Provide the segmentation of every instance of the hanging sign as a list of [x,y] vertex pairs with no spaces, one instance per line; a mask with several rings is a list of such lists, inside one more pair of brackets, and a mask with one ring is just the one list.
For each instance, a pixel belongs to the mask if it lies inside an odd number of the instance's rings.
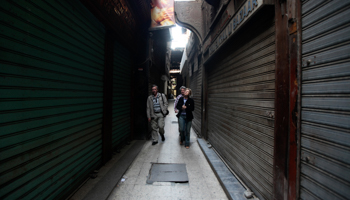
[[229,22],[216,39],[214,40],[209,48],[209,55],[211,55],[224,43],[245,23],[249,20],[251,16],[255,13],[264,5],[273,5],[273,1],[269,0],[247,0],[243,6],[239,9],[231,19]]
[[154,30],[168,28],[173,27],[175,26],[174,7],[174,0],[151,0],[151,25],[150,30]]

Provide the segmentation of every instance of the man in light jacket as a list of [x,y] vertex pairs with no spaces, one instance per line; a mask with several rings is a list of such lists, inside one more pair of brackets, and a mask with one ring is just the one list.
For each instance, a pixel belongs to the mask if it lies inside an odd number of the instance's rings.
[[158,86],[156,85],[152,85],[152,95],[149,96],[147,100],[147,112],[148,122],[151,122],[152,134],[152,138],[153,140],[152,145],[154,145],[158,143],[158,133],[157,129],[159,128],[159,132],[161,136],[163,141],[165,140],[164,133],[164,128],[165,124],[164,120],[168,108],[168,104],[166,96],[164,94],[158,93]]

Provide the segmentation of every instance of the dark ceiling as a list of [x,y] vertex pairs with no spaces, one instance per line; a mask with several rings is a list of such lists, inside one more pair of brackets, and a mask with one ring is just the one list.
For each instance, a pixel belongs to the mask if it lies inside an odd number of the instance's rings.
[[182,50],[172,50],[171,55],[171,63],[175,63],[173,64],[177,63],[180,64],[183,52]]

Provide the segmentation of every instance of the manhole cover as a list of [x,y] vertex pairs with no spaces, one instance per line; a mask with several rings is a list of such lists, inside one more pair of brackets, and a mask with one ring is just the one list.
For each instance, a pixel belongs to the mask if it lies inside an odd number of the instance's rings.
[[152,184],[154,182],[169,182],[184,183],[188,182],[188,177],[186,168],[186,164],[179,164],[159,163],[153,163],[151,167],[151,168],[147,181],[148,184]]

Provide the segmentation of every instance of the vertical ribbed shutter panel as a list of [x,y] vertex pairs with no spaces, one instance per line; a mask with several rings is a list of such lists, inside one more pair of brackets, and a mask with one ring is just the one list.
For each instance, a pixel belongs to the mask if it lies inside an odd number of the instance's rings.
[[195,73],[194,71],[192,75],[190,78],[190,87],[192,91],[192,97],[195,103],[195,109],[193,113],[194,117],[194,118],[192,121],[192,126],[194,130],[198,133],[202,132],[201,131],[201,103],[202,83],[202,78],[201,73],[202,69],[199,64],[198,69]]
[[350,75],[350,1],[346,0],[322,1],[311,0],[302,2],[302,75],[301,80],[302,84],[301,91],[301,144],[300,199],[348,199],[350,194]]
[[266,113],[274,113],[275,69],[275,28],[273,18],[268,18],[252,27],[244,33],[241,33],[239,38],[232,43],[231,50],[224,59],[213,62],[215,66],[208,73],[208,139],[235,172],[254,192],[261,199],[272,199],[273,185],[273,168],[274,120],[266,116]]
[[101,151],[102,91],[103,87],[102,83],[104,60],[104,27],[78,0],[60,1],[1,1],[0,16],[0,118],[0,199],[55,199],[64,195],[80,182],[100,163]]
[[131,69],[132,69],[129,51],[120,44],[116,42],[114,50],[114,61],[113,68],[114,66],[113,75],[113,129],[112,127],[113,135],[112,134],[113,142],[113,148],[120,144],[123,140],[130,136],[130,124],[131,104],[130,100],[131,96]]

